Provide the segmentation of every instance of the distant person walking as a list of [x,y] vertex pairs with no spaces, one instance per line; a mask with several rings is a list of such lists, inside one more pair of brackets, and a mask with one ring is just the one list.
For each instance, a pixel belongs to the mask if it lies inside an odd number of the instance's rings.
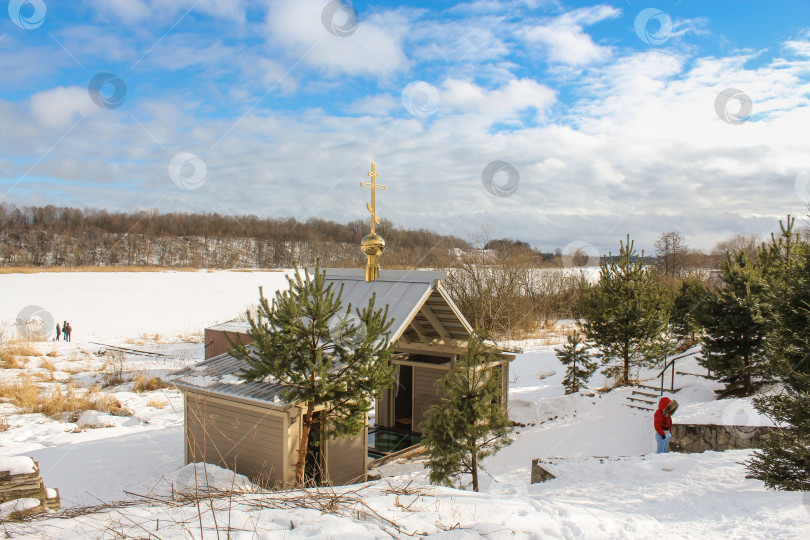
[[66,322],[65,331],[64,330],[66,342],[71,342],[71,338],[72,328],[70,324]]
[[678,409],[678,402],[667,397],[662,397],[659,402],[658,408],[654,415],[654,422],[655,436],[657,447],[657,453],[667,453],[669,444],[671,437],[672,420],[671,416]]
[[58,323],[56,325],[56,336],[55,341],[59,341],[60,339],[61,329]]
[[64,337],[64,340],[67,341],[68,339],[67,326],[68,328],[68,322],[65,320],[62,327],[62,333]]

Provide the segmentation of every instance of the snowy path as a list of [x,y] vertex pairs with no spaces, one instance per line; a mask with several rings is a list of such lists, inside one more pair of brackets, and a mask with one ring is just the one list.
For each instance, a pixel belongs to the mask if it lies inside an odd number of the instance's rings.
[[183,467],[183,426],[172,426],[164,429],[67,445],[44,448],[26,453],[39,463],[42,476],[48,486],[58,487],[64,506],[83,505],[95,505],[102,501],[121,500],[127,498],[124,490],[144,494],[160,481],[163,475]]

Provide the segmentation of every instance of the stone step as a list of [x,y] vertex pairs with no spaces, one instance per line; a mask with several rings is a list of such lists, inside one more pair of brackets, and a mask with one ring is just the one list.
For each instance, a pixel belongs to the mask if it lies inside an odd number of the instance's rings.
[[631,408],[638,409],[648,412],[655,412],[652,408],[636,405],[625,403],[624,405]]
[[[659,394],[662,388],[659,386],[654,386],[641,384],[637,384],[636,387],[642,389],[654,391]],[[674,390],[670,390],[668,386],[665,383],[664,393],[676,393],[683,388],[675,388]],[[667,382],[670,380],[668,378]]]
[[631,395],[642,395],[650,398],[657,399],[660,395],[656,393],[643,392],[634,390]]
[[628,401],[639,402],[644,403],[650,405],[655,405],[655,402],[644,399],[638,398],[628,397],[627,399]]

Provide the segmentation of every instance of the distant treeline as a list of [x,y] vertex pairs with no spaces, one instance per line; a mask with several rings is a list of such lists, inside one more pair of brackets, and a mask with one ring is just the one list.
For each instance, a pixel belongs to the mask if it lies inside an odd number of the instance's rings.
[[[318,257],[328,266],[359,266],[366,260],[359,248],[360,241],[368,232],[368,221],[355,220],[345,224],[317,218],[301,222],[293,218],[261,218],[257,216],[225,216],[217,214],[161,213],[154,210],[129,213],[53,206],[20,208],[7,204],[0,204],[0,266],[154,266],[210,268],[258,268],[302,266],[313,264]],[[394,226],[389,220],[384,220],[376,229],[386,241],[386,267],[446,267],[458,250],[469,250],[471,245],[457,237],[439,234],[426,229],[408,230]]]

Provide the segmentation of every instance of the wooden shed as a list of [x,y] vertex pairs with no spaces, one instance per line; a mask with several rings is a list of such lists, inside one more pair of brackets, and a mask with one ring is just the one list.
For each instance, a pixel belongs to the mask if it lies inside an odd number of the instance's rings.
[[[464,352],[473,329],[450,298],[440,282],[448,275],[443,271],[407,271],[381,270],[375,281],[366,282],[363,269],[326,269],[326,279],[333,284],[333,291],[343,286],[342,301],[356,307],[366,306],[371,295],[376,294],[376,306],[381,307],[387,305],[393,321],[390,338],[396,345],[391,362],[397,366],[397,380],[393,387],[385,390],[382,399],[376,402],[375,421],[377,426],[422,433],[421,425],[429,408],[440,401],[442,396],[437,384],[454,366],[459,356]],[[508,407],[509,362],[515,358],[504,348],[499,348],[501,355],[495,366],[503,388],[502,405],[505,411]]]
[[[353,309],[366,307],[372,295],[376,294],[376,307],[388,306],[389,316],[393,318],[390,338],[396,345],[391,362],[397,366],[397,381],[394,386],[384,391],[383,399],[376,401],[375,422],[377,426],[421,433],[421,425],[429,408],[442,399],[436,383],[447,374],[464,351],[473,329],[452,301],[440,283],[448,275],[443,271],[407,271],[381,270],[375,281],[366,282],[364,269],[325,269],[327,282],[332,283],[334,292],[343,287],[342,301],[345,305],[351,302]],[[226,351],[229,347],[226,334],[234,341],[250,342],[247,323],[233,321],[206,329],[206,358]],[[495,367],[501,379],[503,391],[502,407],[508,409],[509,362],[514,359],[513,350],[500,347],[501,355]]]
[[240,321],[230,321],[204,329],[204,342],[205,348],[204,352],[206,360],[222,354],[231,349],[230,341],[247,345],[254,341],[248,334],[250,328],[249,323]]
[[[284,387],[278,384],[263,382],[245,382],[236,375],[246,364],[225,352],[177,373],[173,381],[184,394],[185,463],[204,462],[222,466],[249,477],[254,483],[270,488],[291,487],[295,482],[295,467],[298,456],[298,443],[301,436],[303,408],[294,403],[285,403],[281,397]],[[311,445],[307,458],[307,477],[320,484],[341,485],[365,481],[367,470],[367,428],[355,437],[326,440],[319,446]],[[319,430],[310,433],[310,440],[323,435]]]

